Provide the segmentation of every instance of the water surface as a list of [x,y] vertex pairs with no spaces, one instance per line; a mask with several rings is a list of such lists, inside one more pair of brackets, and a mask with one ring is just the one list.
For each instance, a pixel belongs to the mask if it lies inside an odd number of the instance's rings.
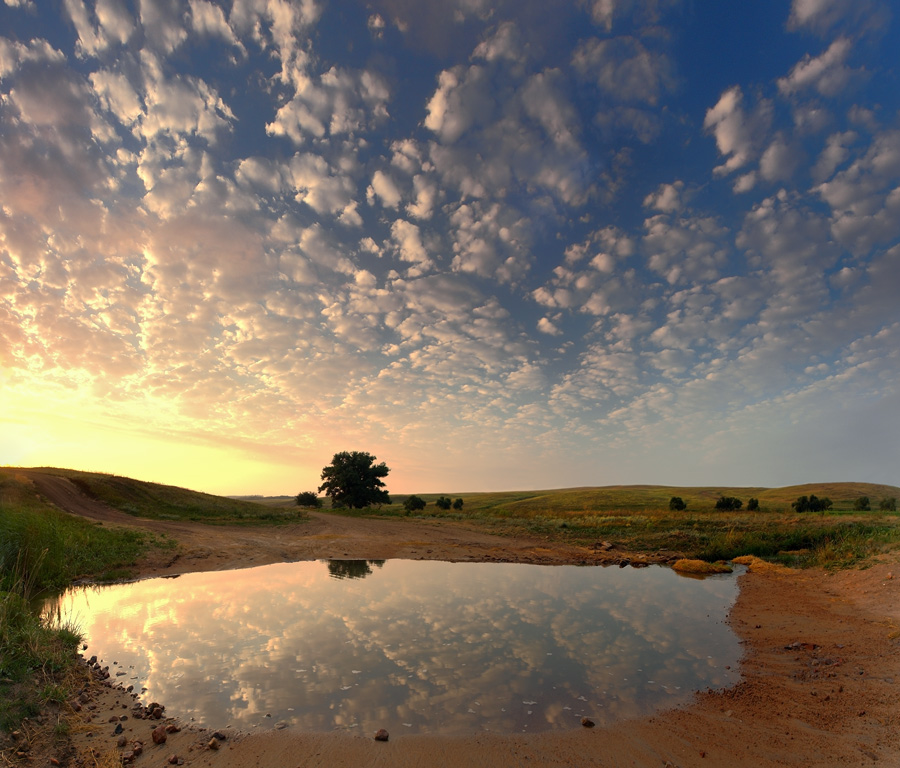
[[729,686],[738,680],[739,641],[724,620],[738,593],[734,576],[689,580],[664,567],[617,568],[393,561],[300,562],[70,590],[52,607],[63,617],[76,620],[90,645],[87,655],[98,654],[118,682],[144,691],[141,699],[163,701],[169,712],[213,727],[266,728],[279,724],[314,731],[387,728],[392,732],[464,733],[482,730],[517,732],[578,727],[582,715],[601,723],[644,714],[688,700],[693,690]]

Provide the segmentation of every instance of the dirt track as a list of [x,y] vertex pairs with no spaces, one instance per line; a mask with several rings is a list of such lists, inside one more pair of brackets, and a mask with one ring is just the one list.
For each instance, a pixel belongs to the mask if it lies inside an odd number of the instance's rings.
[[[211,734],[185,729],[160,748],[151,746],[148,723],[135,719],[126,724],[129,738],[141,738],[151,747],[135,765],[161,765],[170,754],[178,754],[186,764],[222,768],[309,766],[361,768],[365,766],[649,766],[748,766],[900,766],[900,565],[896,553],[869,568],[830,575],[816,570],[800,572],[763,568],[742,577],[741,593],[729,621],[745,646],[741,683],[726,692],[697,694],[693,705],[607,728],[525,736],[474,734],[469,738],[401,737],[382,744],[360,735],[295,733],[290,730],[250,735],[233,734],[217,752],[205,748]],[[43,494],[63,508],[107,524],[139,526],[175,537],[181,546],[178,558],[142,565],[143,575],[253,565],[277,560],[327,557],[381,559],[391,557],[556,562],[579,562],[593,553],[536,541],[499,538],[443,523],[373,521],[314,514],[309,524],[267,529],[233,528],[138,520],[83,498],[67,480],[31,475]],[[123,692],[97,686],[91,723],[107,723],[107,714],[121,712],[121,702],[130,700]],[[96,727],[97,736],[75,735],[81,749],[97,749],[112,726]]]

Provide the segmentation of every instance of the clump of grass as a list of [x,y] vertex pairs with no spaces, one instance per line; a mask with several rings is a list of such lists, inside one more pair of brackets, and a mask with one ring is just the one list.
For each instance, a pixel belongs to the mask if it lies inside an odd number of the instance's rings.
[[731,573],[733,569],[727,563],[719,562],[708,562],[703,560],[682,558],[676,561],[672,566],[673,570],[682,573],[696,575],[707,575],[714,574]]

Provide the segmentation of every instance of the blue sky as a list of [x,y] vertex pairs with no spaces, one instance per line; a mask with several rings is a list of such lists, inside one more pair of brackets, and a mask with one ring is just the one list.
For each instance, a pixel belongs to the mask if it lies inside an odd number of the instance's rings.
[[2,0],[0,10],[0,464],[57,465],[114,472],[224,493],[280,493],[314,487],[334,451],[367,450],[390,465],[390,491],[458,491],[631,483],[775,486],[828,479],[900,483],[900,396],[900,126],[896,19],[889,2],[837,0],[745,3],[597,0],[570,3],[390,0],[372,2],[151,0]]

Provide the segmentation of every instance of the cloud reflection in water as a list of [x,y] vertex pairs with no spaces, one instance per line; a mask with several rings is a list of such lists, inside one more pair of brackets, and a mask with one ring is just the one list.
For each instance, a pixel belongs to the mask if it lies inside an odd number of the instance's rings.
[[[304,730],[392,728],[397,731],[455,733],[486,729],[510,732],[576,727],[582,714],[604,723],[684,701],[693,690],[734,684],[741,648],[724,619],[738,592],[734,576],[686,581],[664,567],[636,569],[430,562],[391,560],[373,569],[304,562],[68,591],[60,600],[61,615],[76,619],[95,653],[114,671],[126,671],[116,681],[146,688],[145,698],[165,702],[169,711],[213,726],[270,727],[282,719]],[[333,578],[338,573],[366,578]]]

